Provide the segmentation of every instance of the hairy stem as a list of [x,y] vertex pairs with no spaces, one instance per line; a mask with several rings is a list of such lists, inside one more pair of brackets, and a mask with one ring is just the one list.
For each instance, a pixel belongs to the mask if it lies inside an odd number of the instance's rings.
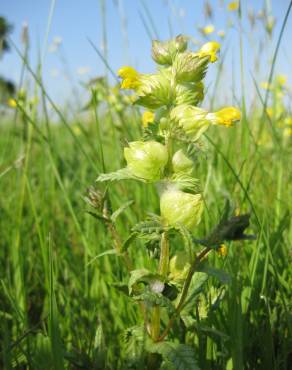
[[[169,259],[169,241],[168,237],[167,232],[164,232],[161,237],[160,248],[161,246],[160,258],[158,270],[158,272],[161,276],[165,276],[166,277],[168,273]],[[160,332],[160,308],[158,305],[153,307],[152,311],[151,322],[151,336],[154,341],[155,341],[159,338]]]

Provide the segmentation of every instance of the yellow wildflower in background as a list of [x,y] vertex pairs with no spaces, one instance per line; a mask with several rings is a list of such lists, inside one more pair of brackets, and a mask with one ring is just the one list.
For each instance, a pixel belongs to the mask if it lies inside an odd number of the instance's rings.
[[287,81],[287,77],[288,76],[281,74],[277,76],[276,79],[277,83],[281,86],[282,86],[282,87],[286,85]]
[[142,122],[144,127],[147,128],[149,123],[153,123],[154,121],[154,116],[155,116],[153,112],[147,111],[145,111],[142,116]]
[[210,58],[210,62],[214,62],[218,60],[217,53],[219,52],[220,48],[221,45],[217,42],[213,41],[209,42],[208,42],[202,46],[198,53],[199,57],[209,56]]
[[218,249],[217,251],[218,255],[222,257],[226,257],[228,253],[227,250],[227,248],[225,244],[221,244]]
[[139,78],[139,73],[133,68],[129,66],[125,66],[121,68],[120,68],[118,72],[118,76],[122,78],[121,88],[124,89],[134,89],[134,90],[139,87],[140,83]]
[[234,11],[238,10],[239,6],[239,2],[237,1],[233,1],[231,2],[227,5],[227,9],[230,11]]
[[241,119],[241,115],[240,111],[236,108],[232,107],[227,107],[222,109],[217,112],[211,114],[215,117],[214,121],[212,121],[216,124],[223,125],[227,127],[229,127],[233,126],[235,122],[240,120]]
[[218,36],[222,38],[226,37],[225,36],[225,31],[223,30],[219,30],[217,33]]
[[260,86],[264,89],[266,89],[264,90],[270,89],[269,83],[265,81],[266,82],[261,82]]
[[12,108],[16,108],[17,107],[17,103],[15,99],[11,98],[9,98],[7,102],[8,106]]
[[206,35],[208,35],[214,32],[215,31],[215,27],[211,24],[210,24],[206,26],[201,29],[203,34]]

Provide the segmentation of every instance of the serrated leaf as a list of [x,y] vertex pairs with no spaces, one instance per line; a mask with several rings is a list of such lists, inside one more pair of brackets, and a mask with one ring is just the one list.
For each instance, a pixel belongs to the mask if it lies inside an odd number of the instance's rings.
[[164,228],[160,221],[153,219],[148,219],[150,220],[143,221],[136,224],[132,229],[133,232],[137,232],[140,234],[141,234],[162,233],[164,230]]
[[112,221],[115,222],[118,216],[123,212],[131,205],[134,203],[134,200],[131,200],[127,202],[120,207],[114,212],[112,213],[111,218]]
[[128,168],[123,168],[119,170],[117,170],[117,171],[105,174],[100,174],[98,178],[96,180],[97,182],[114,181],[124,180],[129,179],[134,179],[144,182],[146,181],[133,175]]
[[156,306],[165,307],[170,314],[171,314],[175,312],[175,308],[169,299],[161,294],[162,293],[156,293],[149,290],[144,291],[141,295],[138,295],[133,298],[137,301],[142,301],[146,303],[151,306]]
[[164,341],[166,342],[153,343],[149,343],[147,350],[151,353],[156,353],[161,354],[166,364],[168,363],[172,365],[174,369],[181,370],[199,370],[195,358],[195,354],[193,348],[187,345]]

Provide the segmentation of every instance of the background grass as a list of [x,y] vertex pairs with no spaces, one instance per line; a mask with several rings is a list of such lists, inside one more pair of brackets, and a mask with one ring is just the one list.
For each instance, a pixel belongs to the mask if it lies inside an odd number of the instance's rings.
[[[19,108],[17,117],[9,116],[0,124],[0,280],[0,338],[1,344],[0,367],[7,369],[122,369],[131,368],[125,349],[125,330],[141,321],[138,307],[114,287],[114,283],[127,281],[127,272],[121,260],[115,254],[93,259],[97,255],[113,247],[113,239],[105,227],[85,211],[89,209],[84,200],[88,187],[94,185],[97,175],[103,171],[110,172],[124,166],[123,146],[141,134],[141,119],[136,109],[131,108],[121,114],[108,105],[98,109],[94,103],[88,117],[81,121],[59,111],[59,123],[53,125],[49,117],[27,104]],[[231,277],[230,285],[223,285],[215,279],[210,279],[198,305],[198,325],[182,340],[195,346],[200,369],[288,369],[292,362],[291,269],[291,207],[292,201],[291,138],[284,137],[282,129],[262,114],[263,107],[260,96],[254,109],[244,114],[241,123],[232,129],[213,128],[203,140],[201,153],[196,160],[196,176],[201,179],[206,206],[202,222],[195,233],[199,237],[206,235],[219,220],[226,200],[231,200],[240,213],[251,212],[251,232],[257,235],[256,241],[243,241],[229,245],[227,258],[210,255],[210,264],[226,271]],[[120,240],[125,240],[134,224],[147,216],[147,212],[159,212],[158,195],[153,187],[127,181],[109,186],[108,193],[114,210],[130,199],[135,201],[119,218],[117,228]],[[150,259],[141,242],[137,242],[128,250],[137,267],[153,267],[156,262]],[[48,103],[48,97],[40,81],[32,75],[39,100]],[[213,300],[219,290],[224,290],[224,297],[218,306]],[[172,251],[182,249],[181,244],[171,245]],[[147,18],[143,20],[151,28],[153,24]],[[262,125],[262,134],[259,138],[259,129]]]

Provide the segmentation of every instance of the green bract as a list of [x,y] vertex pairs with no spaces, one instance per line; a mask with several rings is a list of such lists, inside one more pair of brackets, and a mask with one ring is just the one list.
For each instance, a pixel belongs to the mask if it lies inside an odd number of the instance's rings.
[[182,149],[179,149],[174,155],[172,159],[172,167],[174,172],[176,173],[183,172],[181,173],[191,174],[193,170],[193,161],[188,158],[184,153]]
[[172,66],[173,72],[176,77],[176,82],[198,82],[202,81],[206,73],[207,68],[209,61],[209,57],[199,57],[196,53],[190,52],[184,52],[177,55]]
[[175,105],[180,105],[184,104],[191,105],[198,105],[204,98],[204,87],[203,83],[199,82],[199,83],[190,83],[185,82],[187,83],[181,83],[176,85],[175,94]]
[[128,147],[124,149],[124,155],[127,162],[128,169],[130,170],[133,175],[142,178],[146,180],[156,180],[160,178],[164,168],[168,160],[168,155],[166,147],[158,142],[152,141],[145,142],[141,141],[130,142]]
[[186,252],[182,251],[178,252],[177,252],[175,256],[174,256],[170,259],[169,268],[169,279],[173,281],[178,282],[183,281],[186,277],[188,273],[190,266],[190,265],[189,257]]
[[167,41],[163,42],[156,40],[155,39],[152,43],[152,57],[155,62],[162,65],[171,65],[177,53],[179,53],[185,51],[187,47],[187,41],[185,37],[181,35],[179,35],[174,39]]
[[171,85],[171,78],[170,71],[164,70],[157,74],[141,75],[139,80],[140,84],[136,91],[138,96],[135,103],[145,107],[149,109],[157,109],[165,105],[170,104],[172,100]]
[[208,128],[211,123],[208,116],[208,112],[200,108],[188,105],[179,105],[171,110],[170,115],[171,120],[185,131],[185,132],[193,141],[197,141],[200,137]]
[[201,194],[195,194],[186,193],[182,191],[175,189],[165,190],[160,199],[160,206],[161,214],[168,224],[173,226],[177,226],[181,225],[192,231],[195,226],[200,222],[203,209],[203,203],[202,199]]

